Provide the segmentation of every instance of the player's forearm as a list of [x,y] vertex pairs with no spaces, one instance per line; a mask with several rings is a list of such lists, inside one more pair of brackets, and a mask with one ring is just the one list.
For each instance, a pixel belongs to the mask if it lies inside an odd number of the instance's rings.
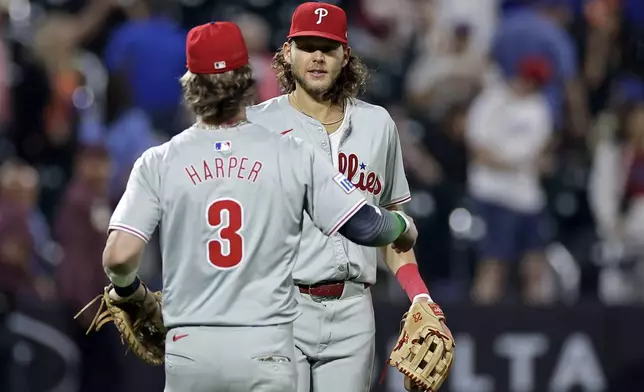
[[130,234],[116,230],[110,233],[103,255],[103,267],[106,274],[115,287],[126,289],[121,291],[118,295],[127,294],[130,290],[135,291],[138,286],[138,280],[137,276],[140,259],[145,243],[136,237]]
[[402,253],[398,253],[394,251],[390,246],[386,246],[381,248],[383,253],[385,263],[391,272],[395,275],[401,267],[407,264],[417,264],[417,263],[413,249],[407,252]]
[[369,205],[365,205],[342,226],[339,231],[346,238],[359,245],[374,247],[378,247],[390,244],[400,237],[407,229],[407,224],[404,218],[398,214],[390,212],[380,207]]
[[[415,254],[413,249],[407,252],[402,253],[398,253],[389,247],[383,247],[384,257],[385,263],[397,279],[401,287],[413,302],[415,298],[422,297],[426,297],[431,301],[428,288],[420,275]],[[390,208],[392,210],[401,210],[400,205],[395,205]]]
[[420,275],[414,252],[413,250],[403,253],[395,253],[392,248],[387,247],[382,250],[385,252],[385,262],[398,281],[401,287],[412,302],[417,298],[424,297],[431,301],[428,288]]

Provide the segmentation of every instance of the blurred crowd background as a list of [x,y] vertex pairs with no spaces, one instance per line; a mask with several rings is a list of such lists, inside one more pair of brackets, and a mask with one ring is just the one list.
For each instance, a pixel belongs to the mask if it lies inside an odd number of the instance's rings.
[[[438,303],[489,305],[497,303],[570,306],[588,302],[609,305],[640,304],[644,301],[644,265],[641,261],[644,243],[644,0],[345,0],[329,2],[342,6],[349,14],[349,44],[373,71],[364,100],[388,108],[398,127],[413,199],[406,208],[415,219],[421,234],[416,253],[423,276]],[[257,84],[257,102],[281,94],[270,64],[273,53],[284,41],[297,0],[1,0],[0,17],[0,223],[0,314],[9,314],[31,305],[59,313],[65,330],[79,345],[84,365],[115,344],[114,335],[85,338],[82,332],[92,318],[72,319],[74,313],[101,291],[106,282],[100,260],[112,209],[122,193],[133,162],[146,148],[163,142],[193,123],[182,103],[178,79],[185,71],[185,36],[190,27],[213,20],[236,20],[247,40]],[[377,303],[407,301],[384,267],[374,292]],[[99,365],[82,370],[83,391],[103,391],[101,375],[112,373],[108,359],[95,359]],[[160,289],[159,255],[154,241],[145,254],[142,279]],[[19,355],[6,344],[0,359]],[[488,170],[499,160],[506,166]]]

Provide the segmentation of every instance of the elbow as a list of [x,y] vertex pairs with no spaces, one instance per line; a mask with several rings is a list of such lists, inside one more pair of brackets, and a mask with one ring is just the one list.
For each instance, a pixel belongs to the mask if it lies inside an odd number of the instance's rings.
[[114,272],[121,271],[128,269],[138,257],[143,250],[144,244],[141,240],[127,233],[116,231],[112,231],[108,237],[106,246],[103,252],[102,259],[103,268]]
[[124,268],[128,263],[131,258],[131,256],[121,248],[120,249],[112,243],[108,243],[103,252],[102,259],[103,268],[107,270],[117,271]]
[[107,243],[103,253],[102,263],[105,273],[114,285],[120,287],[125,287],[133,283],[136,278],[140,256],[146,243],[141,239],[131,234],[119,231],[113,231],[108,237]]

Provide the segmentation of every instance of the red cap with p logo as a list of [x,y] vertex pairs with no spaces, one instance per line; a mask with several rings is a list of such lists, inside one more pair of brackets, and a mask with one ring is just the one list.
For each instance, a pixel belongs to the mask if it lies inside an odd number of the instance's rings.
[[332,4],[316,2],[306,2],[297,7],[293,15],[290,30],[287,38],[307,36],[321,37],[346,44],[348,43],[347,22],[347,18],[343,9]]

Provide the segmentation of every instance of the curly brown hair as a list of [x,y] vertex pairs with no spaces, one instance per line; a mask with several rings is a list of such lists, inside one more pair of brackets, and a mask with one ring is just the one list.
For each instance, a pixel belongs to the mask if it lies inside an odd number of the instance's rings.
[[195,74],[189,71],[184,74],[180,79],[185,101],[191,110],[204,121],[211,124],[221,124],[234,118],[242,108],[252,105],[255,94],[255,82],[252,76],[252,69],[248,65],[234,70],[219,74]]
[[[354,98],[365,90],[369,76],[369,72],[366,66],[359,57],[351,53],[348,62],[341,71],[337,79],[329,91],[324,94],[323,99],[329,100],[334,104],[339,104],[348,98]],[[277,76],[282,92],[286,94],[293,92],[296,86],[295,79],[292,73],[291,65],[287,63],[284,57],[283,46],[274,54],[272,62],[272,68],[277,71]]]

